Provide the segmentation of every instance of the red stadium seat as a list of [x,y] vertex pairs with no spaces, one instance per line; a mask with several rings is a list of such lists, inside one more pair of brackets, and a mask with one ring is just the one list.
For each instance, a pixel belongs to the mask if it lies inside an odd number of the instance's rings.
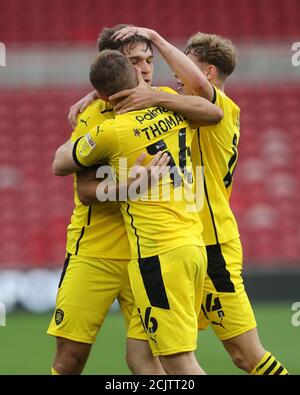
[[[57,178],[52,175],[51,166],[55,149],[68,138],[71,130],[66,119],[68,106],[84,94],[85,90],[69,90],[40,89],[15,92],[2,91],[0,95],[0,129],[5,132],[0,133],[1,152],[0,159],[0,205],[2,224],[2,232],[0,242],[0,267],[21,267],[29,264],[37,266],[61,265],[64,257],[66,230],[73,206],[72,178],[66,179]],[[300,254],[300,213],[298,199],[300,192],[300,139],[299,130],[300,86],[269,88],[265,86],[259,89],[245,86],[232,89],[229,93],[241,105],[242,111],[238,166],[234,176],[234,185],[232,199],[232,206],[237,218],[244,247],[245,262],[261,261],[270,264],[276,260],[294,262]],[[279,95],[284,109],[284,120],[274,111]],[[17,106],[19,117],[15,117],[15,106]],[[264,104],[252,106],[253,101]],[[19,154],[12,155],[13,150]],[[38,104],[39,111],[35,112]]]
[[88,0],[84,2],[67,0],[31,0],[30,8],[25,0],[11,0],[0,2],[0,37],[3,42],[13,42],[82,41],[95,42],[98,33],[104,26],[110,26],[123,22],[127,22],[157,29],[164,35],[171,38],[179,38],[186,37],[199,30],[220,34],[234,38],[251,39],[255,38],[276,39],[295,37],[299,36],[300,4],[298,0],[226,0],[216,0],[212,3],[202,0],[191,0],[187,3],[183,0],[153,0],[142,4],[137,0],[126,1],[118,0],[113,2],[106,0]]

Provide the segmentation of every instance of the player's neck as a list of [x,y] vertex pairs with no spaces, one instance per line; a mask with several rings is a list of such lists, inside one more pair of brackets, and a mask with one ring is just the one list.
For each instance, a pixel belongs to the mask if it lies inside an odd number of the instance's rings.
[[116,106],[116,105],[124,99],[124,97],[110,101],[109,102],[112,107]]
[[210,82],[215,86],[215,87],[221,91],[223,91],[224,93],[225,87],[225,81],[218,78],[215,79]]

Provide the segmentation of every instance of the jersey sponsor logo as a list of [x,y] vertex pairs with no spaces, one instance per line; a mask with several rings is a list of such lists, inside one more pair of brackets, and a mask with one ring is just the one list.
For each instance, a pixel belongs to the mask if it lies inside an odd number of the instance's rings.
[[143,124],[144,121],[147,121],[152,120],[158,116],[164,113],[164,112],[168,112],[169,110],[162,107],[157,107],[155,108],[150,110],[149,108],[144,115],[142,115],[136,116],[136,120],[139,121],[140,124]]
[[58,326],[61,322],[62,322],[64,317],[64,313],[63,310],[59,309],[56,309],[55,314],[55,321]]
[[87,157],[95,147],[97,145],[88,133],[79,143],[79,151],[78,149],[79,154],[82,158]]

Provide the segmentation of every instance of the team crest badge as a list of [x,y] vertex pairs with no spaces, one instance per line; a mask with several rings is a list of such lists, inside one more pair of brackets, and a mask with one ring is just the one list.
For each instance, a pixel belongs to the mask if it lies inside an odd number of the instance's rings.
[[64,316],[64,312],[60,309],[56,309],[55,316],[55,321],[58,326],[63,320]]

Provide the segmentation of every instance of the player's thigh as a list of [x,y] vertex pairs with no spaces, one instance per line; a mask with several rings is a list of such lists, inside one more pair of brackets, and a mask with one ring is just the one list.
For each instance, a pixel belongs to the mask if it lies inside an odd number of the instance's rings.
[[192,351],[196,348],[197,340],[197,318],[200,307],[202,290],[206,266],[205,254],[201,248],[194,246],[181,247],[160,255],[131,261],[129,265],[129,272],[131,284],[141,322],[148,337],[153,355],[168,355],[188,351]]
[[136,304],[133,308],[132,313],[130,317],[127,333],[127,338],[131,339],[144,340],[148,341],[148,338],[147,333],[144,327],[144,323],[141,318],[140,307],[139,310]]
[[53,316],[48,330],[48,334],[69,339],[75,341],[86,343],[93,343],[107,313],[113,302],[119,294],[122,281],[124,261],[92,258],[72,255],[67,258],[61,278],[58,291],[56,303],[56,309]]
[[198,323],[199,329],[205,329],[210,324],[217,335],[221,340],[225,340],[241,334],[256,327],[256,323],[253,311],[244,286],[242,275],[242,263],[243,259],[241,243],[239,238],[220,245],[212,246],[207,246],[208,268],[204,286],[203,298]]
[[128,268],[127,264],[124,270],[122,285],[120,294],[118,298],[118,301],[125,320],[125,324],[127,329],[127,338],[139,340],[148,340],[148,338],[141,321],[135,302],[130,282]]
[[[136,310],[136,308],[134,313],[134,308],[135,304],[133,295],[130,283],[128,269],[128,261],[124,268],[123,275],[120,292],[118,296],[118,301],[123,315],[125,320],[127,331],[131,325],[132,329],[132,335],[134,334],[136,335],[131,337],[141,339],[146,339],[143,328]],[[132,320],[133,315],[135,315],[135,319]]]

